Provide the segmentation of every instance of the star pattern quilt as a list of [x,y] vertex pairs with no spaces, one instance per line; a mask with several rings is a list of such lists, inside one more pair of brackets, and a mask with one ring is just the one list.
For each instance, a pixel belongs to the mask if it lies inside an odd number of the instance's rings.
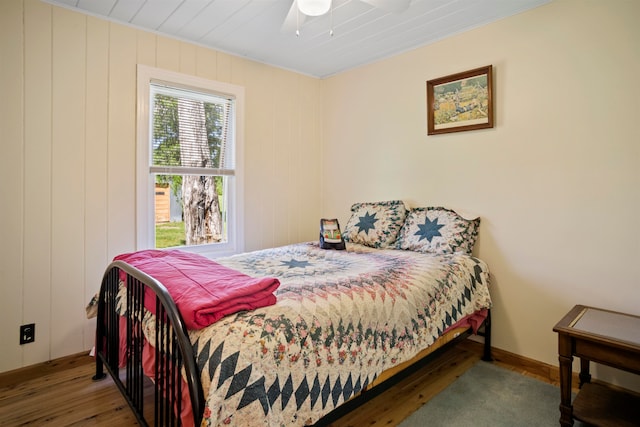
[[310,242],[248,253],[215,260],[222,264],[252,276],[269,276],[278,278],[281,284],[276,293],[276,305],[230,315],[203,329],[190,332],[207,401],[202,426],[284,426],[312,424],[347,400],[356,395],[383,371],[410,359],[440,336],[445,329],[463,317],[492,305],[488,288],[489,271],[484,261],[465,254],[429,254],[393,249],[377,249],[350,243],[344,251],[319,249],[318,243]]

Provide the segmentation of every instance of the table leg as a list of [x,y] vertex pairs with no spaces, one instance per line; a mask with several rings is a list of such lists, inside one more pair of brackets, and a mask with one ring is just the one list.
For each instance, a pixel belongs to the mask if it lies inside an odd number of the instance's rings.
[[571,398],[572,366],[573,357],[571,351],[571,340],[569,337],[559,334],[559,364],[560,378],[561,400],[559,408],[561,413],[560,420],[560,426],[567,427],[573,426],[573,410]]
[[579,376],[580,382],[579,387],[581,388],[582,387],[584,383],[588,383],[591,381],[590,368],[590,361],[584,358],[580,358],[580,362],[581,368]]

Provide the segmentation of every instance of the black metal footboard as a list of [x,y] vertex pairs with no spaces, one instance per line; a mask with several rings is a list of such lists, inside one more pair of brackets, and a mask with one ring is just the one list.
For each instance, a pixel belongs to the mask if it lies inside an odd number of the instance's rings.
[[[105,378],[104,367],[108,371],[131,407],[141,425],[170,426],[184,424],[181,415],[186,405],[190,405],[195,426],[200,425],[204,408],[203,392],[192,348],[184,322],[174,302],[163,285],[148,275],[121,261],[113,261],[105,272],[100,291],[97,320],[96,343],[96,380]],[[145,299],[155,307],[155,336],[148,339],[143,332],[143,318],[150,315],[145,311]],[[118,297],[121,284],[121,272],[126,273],[126,298]],[[188,397],[183,394],[183,383],[188,390]],[[122,308],[126,308],[125,316],[121,316]],[[118,304],[124,304],[119,311]]]

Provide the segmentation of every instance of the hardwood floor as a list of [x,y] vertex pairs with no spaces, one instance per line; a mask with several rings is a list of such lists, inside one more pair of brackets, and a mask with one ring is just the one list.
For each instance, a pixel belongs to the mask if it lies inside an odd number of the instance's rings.
[[0,375],[0,426],[21,426],[25,425],[44,426],[131,426],[138,425],[127,404],[110,378],[100,381],[92,381],[94,370],[94,358],[87,356],[72,356]]
[[[42,425],[53,426],[133,426],[138,425],[126,402],[109,377],[101,381],[92,381],[94,367],[93,358],[86,356],[71,356],[0,375],[0,426]],[[380,394],[329,424],[333,427],[362,426],[392,426],[397,424],[442,390],[481,358],[482,344],[468,340],[443,352],[427,365],[416,370]],[[558,384],[557,368],[501,351],[495,350],[493,363],[554,384]]]

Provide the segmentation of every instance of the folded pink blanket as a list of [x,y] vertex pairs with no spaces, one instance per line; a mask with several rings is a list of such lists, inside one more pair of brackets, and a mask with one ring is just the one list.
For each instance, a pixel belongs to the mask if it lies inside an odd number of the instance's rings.
[[[137,268],[162,283],[174,300],[183,318],[188,329],[201,329],[215,322],[225,316],[239,311],[250,310],[275,304],[276,298],[273,293],[280,284],[278,278],[255,278],[224,266],[203,256],[178,250],[143,250],[141,251],[115,256],[114,260],[121,260]],[[144,306],[155,315],[155,303],[151,303],[150,297],[144,299],[150,303]]]

